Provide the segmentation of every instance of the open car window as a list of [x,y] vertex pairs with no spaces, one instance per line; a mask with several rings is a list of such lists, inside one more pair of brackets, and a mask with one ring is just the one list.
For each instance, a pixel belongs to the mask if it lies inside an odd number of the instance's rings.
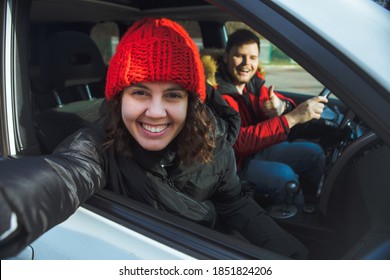
[[229,21],[225,24],[228,34],[234,33],[233,32],[238,29],[248,29],[254,32],[259,36],[261,45],[259,66],[268,87],[274,85],[277,91],[290,93],[311,95],[313,96],[318,95],[324,87],[324,86],[311,75],[303,68],[271,42],[242,22],[234,21]]

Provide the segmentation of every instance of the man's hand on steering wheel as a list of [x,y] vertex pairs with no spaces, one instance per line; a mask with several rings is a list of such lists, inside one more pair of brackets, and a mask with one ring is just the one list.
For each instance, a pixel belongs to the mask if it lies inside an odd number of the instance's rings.
[[291,128],[298,124],[302,124],[315,119],[320,119],[326,103],[329,101],[325,96],[319,96],[314,97],[309,99],[301,103],[293,110],[285,115],[290,127]]

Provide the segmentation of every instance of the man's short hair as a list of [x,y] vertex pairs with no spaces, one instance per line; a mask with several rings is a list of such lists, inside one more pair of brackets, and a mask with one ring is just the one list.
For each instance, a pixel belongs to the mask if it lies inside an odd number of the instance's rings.
[[251,31],[247,29],[237,29],[236,31],[229,35],[226,48],[226,52],[229,53],[230,50],[235,46],[239,46],[245,44],[252,43],[256,43],[258,46],[259,52],[260,50],[260,40],[258,36]]

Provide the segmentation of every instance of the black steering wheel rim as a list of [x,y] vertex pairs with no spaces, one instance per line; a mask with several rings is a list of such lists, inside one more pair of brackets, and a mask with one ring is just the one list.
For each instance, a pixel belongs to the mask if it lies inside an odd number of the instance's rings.
[[323,89],[319,94],[319,96],[322,96],[328,98],[331,93],[331,92],[328,88],[324,87]]

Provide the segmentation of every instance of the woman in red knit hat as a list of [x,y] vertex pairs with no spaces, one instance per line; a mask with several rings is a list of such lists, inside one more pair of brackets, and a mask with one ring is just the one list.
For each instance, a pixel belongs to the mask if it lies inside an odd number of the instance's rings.
[[[240,183],[236,173],[234,153],[232,147],[239,131],[239,118],[236,112],[224,104],[216,102],[216,93],[212,91],[206,99],[206,84],[201,60],[196,46],[182,26],[168,19],[151,19],[147,18],[134,23],[123,37],[109,66],[106,87],[106,103],[101,120],[89,128],[82,129],[62,142],[51,155],[0,162],[0,200],[7,202],[1,204],[1,213],[16,213],[19,237],[6,239],[13,234],[0,235],[4,239],[2,244],[8,244],[1,253],[10,255],[21,249],[50,228],[66,219],[88,198],[96,191],[104,187],[115,192],[147,204],[153,207],[213,228],[218,221],[238,231],[252,243],[283,255],[295,258],[305,258],[307,251],[302,244],[276,224],[252,198],[242,194]],[[22,186],[28,177],[30,183],[28,191]],[[24,205],[29,201],[38,201],[33,205]]]

